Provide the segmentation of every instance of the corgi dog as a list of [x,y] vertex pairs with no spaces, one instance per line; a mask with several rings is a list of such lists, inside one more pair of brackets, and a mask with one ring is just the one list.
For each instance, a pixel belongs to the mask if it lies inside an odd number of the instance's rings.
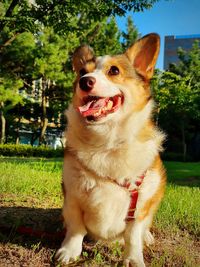
[[95,57],[93,50],[89,46],[84,45],[76,49],[73,56],[73,68],[76,73],[76,78],[74,84],[74,93],[72,102],[67,111],[68,124],[66,132],[67,147],[64,158],[63,181],[64,194],[63,215],[67,232],[61,247],[57,252],[56,256],[59,261],[65,263],[75,260],[81,254],[83,238],[88,233],[99,239],[108,240],[124,239],[124,266],[133,266],[144,267],[143,248],[144,244],[149,245],[153,242],[153,237],[150,231],[153,217],[163,196],[166,179],[165,171],[159,155],[162,148],[162,143],[165,136],[152,122],[152,114],[154,107],[150,89],[150,80],[153,76],[155,64],[159,53],[160,39],[157,34],[153,33],[145,36],[137,41],[121,55]]

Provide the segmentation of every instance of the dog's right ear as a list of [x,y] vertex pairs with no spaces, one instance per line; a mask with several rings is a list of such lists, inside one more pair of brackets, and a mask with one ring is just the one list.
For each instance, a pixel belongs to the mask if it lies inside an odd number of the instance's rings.
[[92,62],[93,63],[95,62],[95,58],[93,50],[90,46],[86,45],[81,45],[83,46],[78,47],[75,51],[73,55],[72,60],[73,70],[78,74],[80,74],[80,72],[83,68],[84,70],[85,65]]

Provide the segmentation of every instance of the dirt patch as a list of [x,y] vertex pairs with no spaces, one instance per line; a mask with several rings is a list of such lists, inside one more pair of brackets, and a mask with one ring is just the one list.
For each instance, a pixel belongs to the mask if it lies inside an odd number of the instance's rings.
[[[61,210],[56,208],[49,209],[20,206],[0,206],[0,267],[46,267],[51,267],[56,266],[54,259],[55,252],[59,247],[62,241],[64,234],[62,226]],[[163,232],[153,228],[153,232],[156,241],[155,245],[150,248],[145,248],[144,252],[145,260],[147,266],[178,267],[186,266],[191,267],[195,267],[200,266],[200,244],[196,237],[190,234],[186,231],[181,230],[176,233],[171,233],[169,229]],[[101,242],[95,243],[87,239],[84,242],[84,252],[78,261],[69,266],[123,266],[123,249],[119,244],[109,245]]]
[[8,267],[6,266],[12,267],[16,266],[16,267],[20,266],[27,267],[31,267],[54,266],[52,265],[51,264],[52,252],[50,249],[38,246],[38,248],[28,248],[21,246],[13,244],[0,244],[0,266],[3,267]]
[[176,233],[172,233],[166,230],[166,232],[157,231],[154,228],[154,235],[156,240],[155,244],[150,251],[146,251],[147,258],[151,256],[151,259],[148,266],[162,266],[171,267],[171,266],[182,267],[182,266],[195,267],[200,266],[200,243],[195,237],[190,235],[187,231],[179,231]]
[[[177,267],[186,266],[195,267],[200,266],[200,255],[199,244],[193,242],[195,241],[190,240],[185,243],[186,239],[184,236],[181,240],[179,237],[173,239],[167,238],[159,238],[152,248],[145,248],[144,252],[145,260],[147,266]],[[51,243],[49,247],[45,246],[48,244],[43,245],[42,241],[36,240],[27,246],[26,242],[23,244],[12,244],[10,243],[0,244],[0,267],[12,267],[16,266],[31,267],[51,267],[56,266],[54,259],[55,252],[58,247],[58,241],[53,250]],[[75,263],[68,265],[71,266],[123,266],[121,248],[115,246],[107,246],[99,242],[95,245],[89,245],[85,241],[83,256]]]

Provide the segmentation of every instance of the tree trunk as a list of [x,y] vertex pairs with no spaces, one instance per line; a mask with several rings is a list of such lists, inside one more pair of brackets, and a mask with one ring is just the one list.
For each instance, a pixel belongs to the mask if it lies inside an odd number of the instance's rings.
[[2,101],[0,104],[0,124],[1,128],[0,137],[0,144],[3,144],[5,141],[5,135],[6,123],[6,119],[5,119],[3,110],[4,104]]
[[182,147],[183,151],[182,149],[183,155],[183,161],[186,161],[187,147],[185,137],[185,126],[184,119],[181,124],[182,138]]
[[41,129],[39,139],[39,145],[43,145],[41,144],[44,143],[46,130],[48,125],[47,110],[47,99],[46,92],[48,89],[50,81],[45,79],[42,82],[42,102],[41,104],[42,108],[41,125]]
[[48,119],[46,118],[45,117],[42,121],[42,126],[40,135],[39,140],[39,145],[43,145],[41,144],[44,143],[46,130],[48,125]]
[[20,125],[21,119],[20,117],[18,120],[16,131],[16,138],[15,142],[18,146],[20,139],[20,131],[19,133],[20,129]]
[[19,143],[19,135],[17,134],[15,142],[16,145],[20,144]]

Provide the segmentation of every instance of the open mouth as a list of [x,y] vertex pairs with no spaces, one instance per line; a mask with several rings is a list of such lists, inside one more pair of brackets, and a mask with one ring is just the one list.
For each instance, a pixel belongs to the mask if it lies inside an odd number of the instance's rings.
[[88,96],[83,98],[83,106],[78,107],[78,110],[83,117],[88,118],[86,119],[90,121],[94,120],[94,121],[98,120],[103,117],[107,116],[108,114],[116,112],[122,104],[123,102],[123,96],[119,94],[112,97],[104,97],[92,96]]

